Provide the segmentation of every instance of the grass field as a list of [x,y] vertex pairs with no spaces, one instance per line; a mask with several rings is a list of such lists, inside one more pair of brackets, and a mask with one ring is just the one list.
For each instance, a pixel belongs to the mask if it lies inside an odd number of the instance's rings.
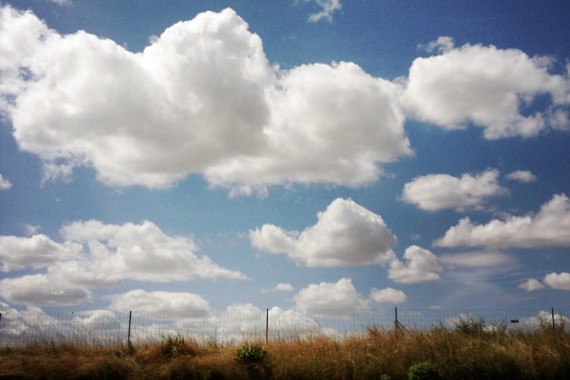
[[[237,345],[228,344],[200,343],[183,336],[169,336],[158,342],[142,344],[135,347],[39,343],[22,347],[5,347],[0,349],[0,379],[244,379],[434,379],[570,379],[570,333],[558,328],[541,328],[535,331],[508,331],[504,329],[488,330],[476,321],[469,321],[453,329],[435,328],[430,330],[394,331],[388,332],[372,328],[361,334],[339,340],[323,336],[314,336],[283,341],[257,342],[253,341]],[[426,361],[435,372],[410,371],[410,367]]]

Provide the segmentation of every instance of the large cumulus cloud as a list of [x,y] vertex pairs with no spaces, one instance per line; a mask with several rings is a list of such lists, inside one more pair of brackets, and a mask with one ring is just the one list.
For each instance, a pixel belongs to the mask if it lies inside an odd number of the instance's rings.
[[[201,13],[191,20],[173,24],[141,52],[133,53],[112,41],[82,31],[64,36],[52,30],[34,15],[5,6],[0,9],[2,43],[0,47],[0,110],[11,120],[15,139],[21,148],[42,158],[45,179],[70,176],[77,166],[93,167],[101,181],[114,186],[140,185],[151,188],[166,188],[193,174],[204,176],[211,185],[230,189],[232,195],[265,192],[268,186],[296,183],[321,183],[359,187],[379,180],[383,165],[413,152],[404,130],[405,115],[449,129],[475,124],[484,128],[486,139],[535,135],[547,127],[569,129],[570,86],[567,75],[550,74],[551,57],[531,57],[519,50],[467,44],[457,49],[449,36],[429,45],[441,53],[412,61],[408,77],[392,81],[370,75],[353,62],[304,64],[285,71],[270,63],[264,52],[262,41],[232,9]],[[542,94],[550,98],[545,108],[534,112],[533,101]],[[341,2],[317,2],[322,6],[333,5]]]
[[570,206],[570,199],[564,194],[557,194],[549,201],[544,204],[537,213],[523,216],[507,216],[504,220],[494,219],[486,224],[476,225],[467,217],[460,220],[457,225],[449,228],[443,236],[433,243],[438,247],[482,247],[505,248],[531,248],[566,247],[570,246]]
[[349,199],[338,198],[331,203],[324,212],[318,213],[318,221],[315,225],[308,227],[301,232],[285,231],[279,227],[268,224],[264,225],[260,228],[250,231],[249,235],[252,245],[259,249],[273,253],[286,253],[291,259],[308,266],[335,266],[381,264],[387,264],[394,259],[395,255],[391,248],[397,243],[397,238],[388,228],[380,216],[368,210]]
[[200,14],[192,20],[178,23],[168,28],[140,53],[133,53],[111,41],[83,32],[60,36],[31,14],[4,7],[1,11],[3,34],[6,40],[0,61],[2,102],[0,106],[12,121],[15,138],[22,149],[37,155],[44,161],[46,177],[67,176],[78,166],[89,166],[95,169],[100,180],[115,186],[143,185],[152,188],[167,187],[193,173],[204,174],[213,185],[234,188],[237,194],[272,185],[294,182],[359,185],[377,180],[381,172],[377,164],[394,160],[411,151],[403,130],[403,114],[395,98],[396,87],[388,81],[372,77],[352,63],[305,65],[286,71],[270,64],[264,53],[261,38],[248,30],[248,24],[231,9]]
[[[445,129],[457,129],[472,123],[483,128],[486,139],[494,139],[517,136],[529,137],[537,134],[546,127],[563,128],[567,129],[569,125],[567,108],[570,98],[567,77],[551,74],[549,69],[553,59],[548,57],[530,57],[519,49],[502,49],[492,46],[466,44],[456,48],[451,37],[442,37],[427,46],[434,50],[439,50],[440,54],[414,60],[410,68],[402,100],[409,113],[417,119],[437,125]],[[531,104],[538,95],[548,95],[552,100],[545,110],[530,113],[524,111],[525,106]]]

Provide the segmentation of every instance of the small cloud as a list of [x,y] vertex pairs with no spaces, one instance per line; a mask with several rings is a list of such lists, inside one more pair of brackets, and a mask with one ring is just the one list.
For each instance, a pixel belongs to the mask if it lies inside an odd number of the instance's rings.
[[425,49],[427,52],[432,53],[436,52],[440,53],[444,53],[450,51],[454,48],[454,38],[447,36],[440,36],[434,41],[432,41],[426,45],[421,45],[423,44],[418,45],[418,48]]
[[467,209],[480,209],[485,203],[488,198],[504,194],[508,191],[501,186],[498,181],[499,175],[499,171],[495,169],[490,169],[477,175],[464,174],[460,177],[455,177],[445,174],[433,174],[417,177],[405,184],[403,191],[402,199],[407,203],[416,205],[420,209],[428,211],[437,211],[445,209],[453,209],[460,211]]
[[378,303],[393,303],[391,304],[400,303],[404,303],[407,299],[406,295],[403,291],[394,289],[389,287],[380,290],[373,288],[370,294],[370,299]]
[[543,289],[545,288],[545,285],[539,281],[535,279],[530,279],[519,285],[519,288],[526,290],[528,292],[530,292]]
[[265,293],[284,292],[289,292],[294,290],[294,288],[291,284],[287,283],[278,283],[274,288],[270,289],[262,289],[261,292],[267,294]]
[[305,0],[305,2],[314,2],[317,6],[321,8],[321,11],[310,15],[308,20],[311,22],[318,22],[325,18],[328,22],[332,22],[332,16],[334,12],[339,11],[342,7],[341,0]]
[[21,224],[21,226],[24,231],[26,235],[26,236],[30,237],[37,234],[41,229],[41,226],[34,225],[28,224]]
[[293,291],[294,289],[294,288],[291,284],[287,283],[279,283],[274,289],[274,291],[285,291],[283,292]]
[[506,178],[510,180],[517,181],[525,183],[528,183],[536,181],[536,176],[531,172],[527,170],[517,170],[506,175]]
[[314,316],[350,316],[368,309],[367,303],[361,295],[357,292],[352,283],[350,278],[342,278],[336,283],[321,282],[320,284],[311,284],[307,287],[301,290],[294,298],[296,305],[296,309],[309,315]]
[[404,256],[406,262],[404,263],[396,259],[391,262],[390,265],[388,277],[397,283],[412,284],[430,281],[439,280],[440,277],[438,273],[442,272],[443,268],[440,263],[438,258],[430,251],[414,245],[406,248]]
[[160,291],[148,292],[140,289],[136,289],[126,293],[114,296],[109,308],[112,310],[123,312],[131,311],[138,313],[159,317],[163,316],[170,317],[177,315],[190,315],[200,317],[209,315],[210,311],[210,307],[207,301],[200,296],[192,293],[180,292],[168,292]]
[[554,289],[565,290],[570,291],[570,273],[564,272],[560,273],[551,273],[545,276],[544,280],[543,280],[545,284]]
[[60,5],[70,5],[72,4],[72,0],[48,0],[49,2],[54,3]]
[[507,264],[514,261],[513,256],[502,252],[470,252],[468,253],[452,254],[440,255],[440,260],[443,264],[462,267],[480,268],[491,267],[495,267]]
[[6,179],[0,174],[0,190],[7,190],[11,188],[12,188],[12,183]]

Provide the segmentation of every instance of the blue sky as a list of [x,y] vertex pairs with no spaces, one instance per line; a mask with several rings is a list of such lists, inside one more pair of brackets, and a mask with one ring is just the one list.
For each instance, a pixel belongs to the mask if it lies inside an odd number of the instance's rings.
[[315,316],[331,311],[340,314],[397,306],[410,309],[570,309],[570,176],[570,46],[567,42],[570,7],[566,2],[506,1],[379,1],[351,0],[209,1],[34,1],[3,1],[0,16],[0,303],[4,313],[39,309],[51,313],[94,310],[204,313],[273,310]]

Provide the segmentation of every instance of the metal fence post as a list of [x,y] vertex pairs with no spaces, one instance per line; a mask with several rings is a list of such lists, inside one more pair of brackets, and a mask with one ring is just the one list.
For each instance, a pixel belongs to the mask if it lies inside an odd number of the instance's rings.
[[128,331],[127,342],[129,349],[131,346],[131,327],[132,311],[129,311]]
[[266,325],[265,332],[266,344],[268,341],[268,330],[269,314],[269,308],[267,308],[266,313]]

